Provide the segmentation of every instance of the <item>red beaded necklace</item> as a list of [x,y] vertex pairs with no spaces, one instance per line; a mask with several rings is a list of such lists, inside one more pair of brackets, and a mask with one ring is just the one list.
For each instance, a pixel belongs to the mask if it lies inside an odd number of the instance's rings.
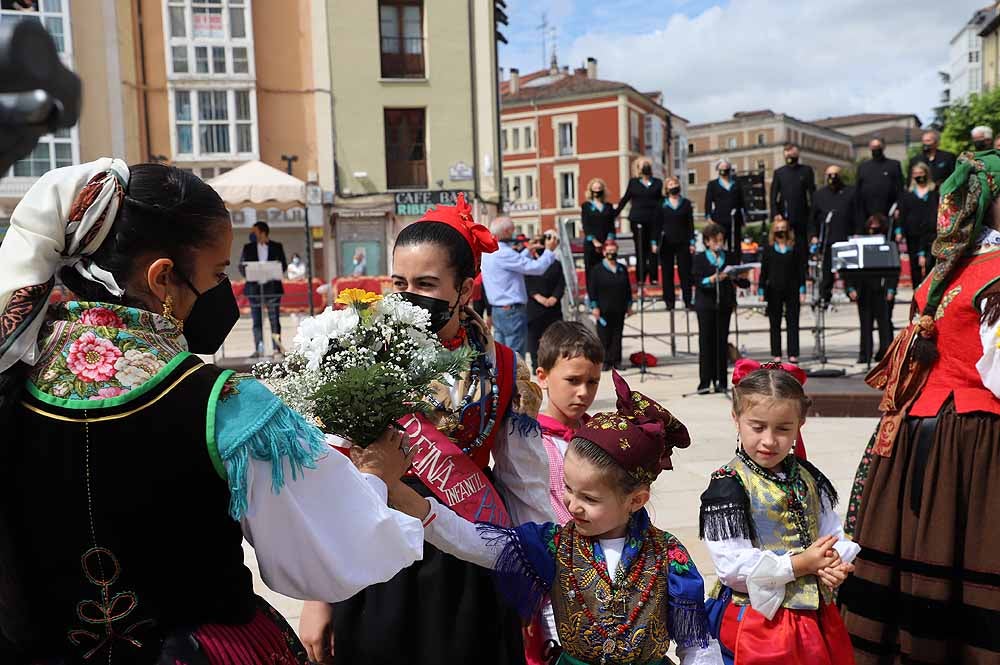
[[615,650],[617,644],[616,638],[622,638],[634,624],[656,585],[663,565],[663,552],[656,538],[644,538],[644,545],[639,555],[626,576],[620,567],[616,574],[617,584],[612,581],[606,567],[595,560],[591,549],[585,546],[581,548],[584,560],[594,569],[611,590],[613,603],[620,599],[615,598],[616,592],[623,593],[637,584],[644,568],[647,555],[646,542],[650,543],[655,558],[653,572],[648,583],[641,593],[639,601],[629,614],[625,623],[619,624],[615,629],[615,637],[611,635],[589,608],[580,589],[579,584],[573,568],[572,561],[576,547],[576,528],[571,528],[568,546],[570,551],[569,572],[569,580],[572,588],[570,592],[571,597],[579,596],[580,602],[585,614],[595,629],[604,639],[601,663],[606,663],[607,659]]

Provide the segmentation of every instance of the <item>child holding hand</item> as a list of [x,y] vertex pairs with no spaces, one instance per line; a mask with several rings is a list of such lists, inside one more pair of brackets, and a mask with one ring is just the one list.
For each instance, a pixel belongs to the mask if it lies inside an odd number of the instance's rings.
[[768,363],[744,376],[734,387],[733,415],[738,431],[738,453],[730,463],[713,473],[708,489],[702,494],[700,532],[713,559],[719,579],[708,600],[713,635],[718,638],[726,664],[748,665],[807,662],[811,665],[854,665],[852,646],[832,594],[854,569],[852,562],[861,548],[845,537],[836,511],[837,493],[828,479],[812,464],[792,454],[809,402],[799,381],[779,364]]
[[640,393],[632,391],[617,373],[612,373],[618,398],[616,413],[600,413],[581,425],[573,436],[565,458],[565,506],[572,519],[565,525],[528,523],[512,528],[470,523],[431,498],[423,498],[402,482],[392,483],[389,494],[393,507],[423,520],[426,540],[451,555],[496,570],[498,590],[527,618],[533,617],[547,596],[551,597],[562,653],[554,656],[561,665],[664,664],[672,640],[682,665],[722,665],[718,645],[709,637],[704,602],[704,582],[686,549],[674,536],[653,526],[645,507],[650,497],[650,485],[663,469],[671,469],[671,449],[691,444],[686,428],[665,409]]

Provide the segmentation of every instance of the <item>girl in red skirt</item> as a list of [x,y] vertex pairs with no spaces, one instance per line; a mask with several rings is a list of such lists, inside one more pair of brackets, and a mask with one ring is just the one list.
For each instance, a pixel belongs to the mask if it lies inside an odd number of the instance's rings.
[[733,417],[739,432],[736,458],[712,474],[712,480],[701,498],[700,533],[711,554],[719,579],[707,602],[714,635],[719,640],[726,665],[775,665],[798,662],[813,665],[854,665],[850,640],[833,601],[833,590],[847,578],[859,547],[845,537],[835,510],[837,494],[829,480],[808,461],[797,458],[793,451],[809,402],[799,381],[779,364],[768,363],[744,376],[734,387]]

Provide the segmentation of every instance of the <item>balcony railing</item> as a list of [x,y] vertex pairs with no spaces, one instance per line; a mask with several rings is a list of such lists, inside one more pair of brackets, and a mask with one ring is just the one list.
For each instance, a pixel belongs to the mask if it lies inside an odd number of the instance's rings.
[[424,38],[411,38],[381,37],[381,70],[383,78],[425,78]]
[[426,160],[393,160],[387,162],[387,185],[389,189],[422,188],[427,188],[427,175]]

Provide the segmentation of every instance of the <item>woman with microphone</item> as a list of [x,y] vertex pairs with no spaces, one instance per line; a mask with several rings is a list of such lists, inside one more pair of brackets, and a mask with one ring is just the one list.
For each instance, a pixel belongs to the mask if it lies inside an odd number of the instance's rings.
[[710,219],[721,226],[725,233],[725,248],[733,254],[737,254],[742,236],[743,212],[745,205],[742,192],[735,179],[732,166],[727,160],[721,160],[716,167],[718,178],[709,182],[706,188],[704,213],[706,219]]
[[630,225],[636,246],[637,258],[637,280],[641,283],[645,281],[647,273],[651,284],[657,283],[658,262],[656,257],[657,247],[655,241],[659,235],[658,229],[659,211],[663,195],[663,182],[652,175],[652,163],[647,157],[638,157],[633,164],[634,176],[629,181],[624,194],[617,207],[615,215],[619,215],[627,203],[633,203],[629,213]]

